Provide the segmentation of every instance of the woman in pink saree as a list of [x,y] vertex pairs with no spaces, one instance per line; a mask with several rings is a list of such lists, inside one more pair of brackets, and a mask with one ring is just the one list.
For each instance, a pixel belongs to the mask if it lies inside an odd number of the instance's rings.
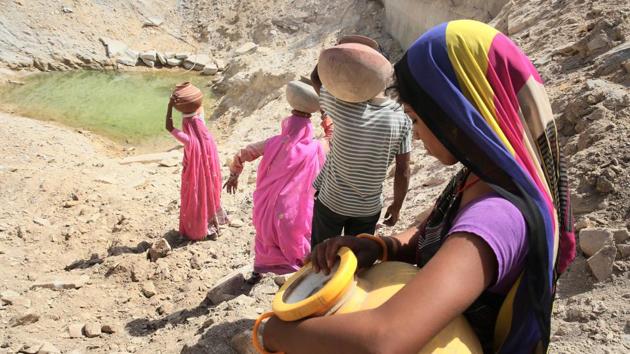
[[[257,174],[256,189],[253,195],[253,223],[256,230],[254,272],[251,281],[260,279],[260,273],[272,272],[278,274],[284,274],[296,271],[302,266],[305,256],[310,253],[311,226],[314,198],[312,183],[323,165],[325,158],[323,144],[313,138],[313,127],[310,121],[311,112],[317,111],[319,107],[314,90],[310,106],[295,104],[291,115],[283,120],[280,134],[260,142],[249,145],[236,154],[230,166],[231,175],[226,184],[228,193],[234,193],[238,185],[238,177],[242,171],[244,161],[252,161],[263,155]],[[327,120],[322,126],[326,127],[328,139],[332,131],[331,123]],[[291,82],[289,89],[296,84]]]
[[[169,102],[166,120],[166,129],[179,141],[184,145],[183,167],[181,185],[181,198],[179,231],[182,236],[194,241],[202,240],[207,236],[216,237],[218,230],[218,218],[223,215],[220,198],[222,181],[216,143],[204,123],[201,102],[203,96],[200,90],[188,83],[178,85]],[[182,111],[182,131],[173,127],[172,108]]]

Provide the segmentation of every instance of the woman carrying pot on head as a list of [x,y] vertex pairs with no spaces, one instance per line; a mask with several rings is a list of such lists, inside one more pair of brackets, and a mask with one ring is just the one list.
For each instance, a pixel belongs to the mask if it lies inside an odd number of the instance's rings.
[[369,267],[380,257],[416,264],[420,269],[410,282],[382,305],[374,309],[347,314],[312,318],[297,322],[284,322],[273,316],[267,323],[262,334],[267,350],[291,353],[417,353],[443,328],[462,313],[474,329],[485,352],[508,353],[545,352],[549,343],[550,319],[556,279],[567,267],[575,255],[575,244],[567,183],[551,109],[542,81],[530,61],[513,42],[490,26],[476,21],[461,20],[446,23],[433,28],[419,38],[395,66],[395,88],[398,98],[413,121],[414,138],[422,141],[428,153],[447,166],[460,162],[464,166],[453,178],[437,200],[429,217],[418,227],[380,241],[367,238],[341,237],[333,238],[316,247],[311,256],[314,268],[325,273],[330,272],[339,248],[344,246],[354,250],[361,267]]
[[[310,120],[311,114],[320,110],[317,95],[311,86],[299,81],[292,81],[287,86],[287,99],[292,107],[291,115],[282,120],[280,134],[247,146],[240,150],[234,157],[230,165],[230,177],[225,185],[227,192],[232,194],[236,192],[238,185],[238,178],[245,162],[253,161],[262,156],[262,160],[258,167],[256,186],[253,196],[253,223],[256,230],[254,270],[249,282],[257,282],[263,273],[269,272],[282,274],[294,272],[302,266],[305,257],[310,251],[311,224],[313,209],[313,199],[314,191],[311,185],[324,163],[325,155],[323,144],[313,138],[313,127]],[[329,118],[324,118],[322,125],[326,130],[326,142],[332,133],[332,125]]]

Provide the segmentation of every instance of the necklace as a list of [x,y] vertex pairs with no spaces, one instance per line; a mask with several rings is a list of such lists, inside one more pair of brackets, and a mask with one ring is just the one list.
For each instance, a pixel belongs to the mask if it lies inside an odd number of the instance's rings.
[[480,178],[476,175],[471,178],[471,179],[468,183],[464,183],[463,185],[458,188],[457,193],[458,194],[462,193],[480,181]]

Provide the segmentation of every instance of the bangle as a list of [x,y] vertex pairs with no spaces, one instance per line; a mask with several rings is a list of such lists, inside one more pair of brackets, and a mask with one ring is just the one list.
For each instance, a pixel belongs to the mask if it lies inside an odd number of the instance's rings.
[[358,238],[363,238],[371,240],[376,242],[381,246],[382,250],[382,256],[380,259],[381,263],[387,261],[388,257],[388,248],[383,238],[365,233],[355,236]]

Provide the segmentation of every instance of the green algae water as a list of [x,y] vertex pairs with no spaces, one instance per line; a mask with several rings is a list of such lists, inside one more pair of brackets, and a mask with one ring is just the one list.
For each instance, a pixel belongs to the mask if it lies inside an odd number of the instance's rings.
[[[24,85],[12,85],[0,87],[0,100],[5,109],[9,109],[17,114],[38,119],[55,121],[70,126],[89,130],[117,141],[138,145],[164,137],[169,138],[164,128],[164,119],[169,96],[176,84],[185,81],[190,81],[205,92],[204,105],[208,116],[212,99],[208,90],[203,88],[208,81],[195,72],[113,72],[79,71],[35,74],[24,79]],[[180,114],[174,111],[175,122],[178,127]]]

